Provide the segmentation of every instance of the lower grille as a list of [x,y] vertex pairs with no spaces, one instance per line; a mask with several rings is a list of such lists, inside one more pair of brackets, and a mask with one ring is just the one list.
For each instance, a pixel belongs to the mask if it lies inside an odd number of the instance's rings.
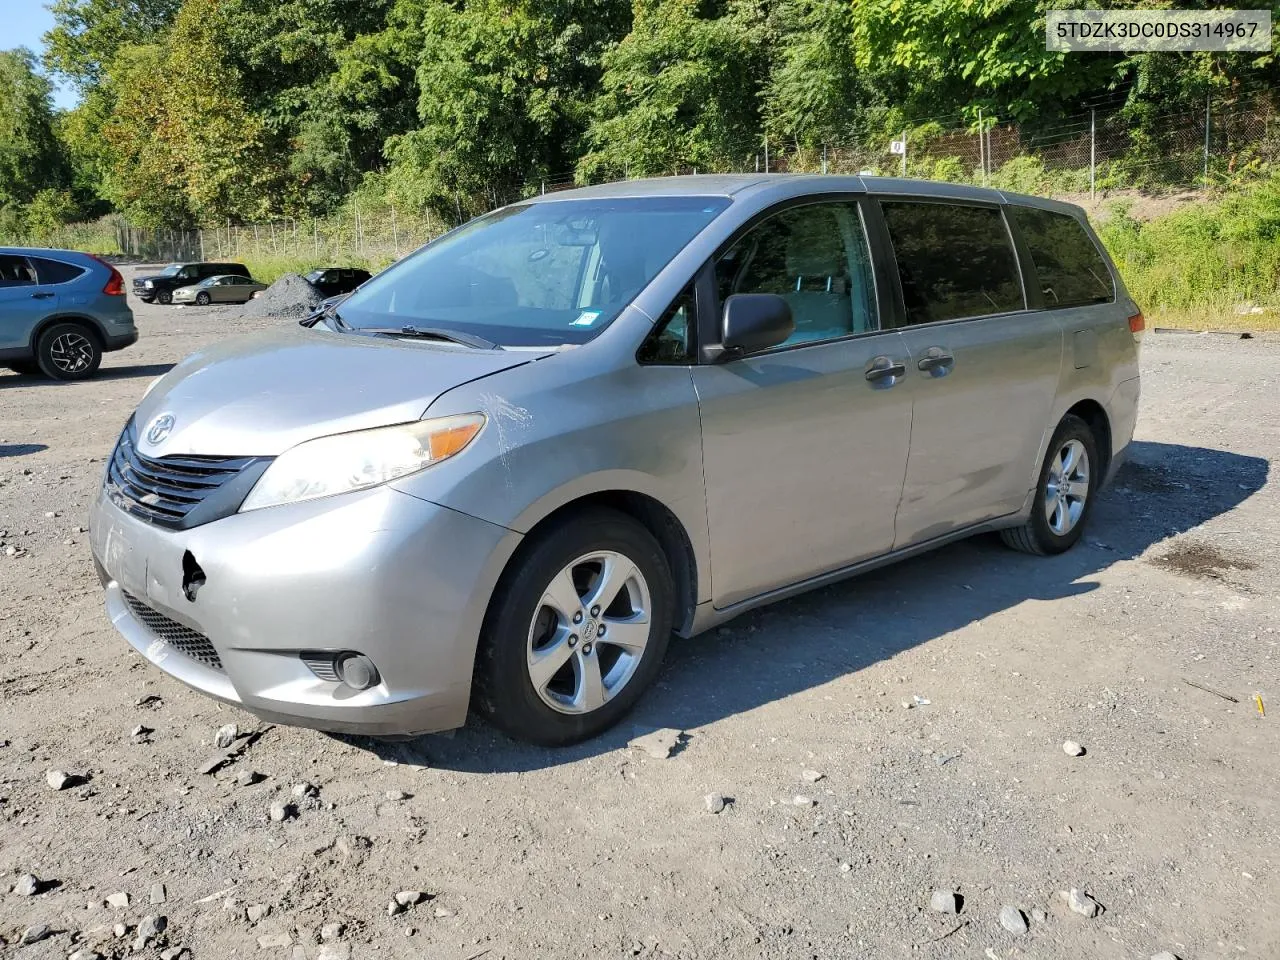
[[198,632],[165,616],[132,595],[122,591],[123,596],[133,615],[147,627],[151,632],[184,655],[219,671],[223,670],[222,662],[216,650],[208,639]]

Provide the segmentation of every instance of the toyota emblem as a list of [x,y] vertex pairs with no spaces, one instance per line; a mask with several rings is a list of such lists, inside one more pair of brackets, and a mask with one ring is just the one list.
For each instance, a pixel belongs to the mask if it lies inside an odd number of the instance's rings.
[[153,420],[146,433],[146,440],[153,445],[157,445],[167,438],[175,425],[175,417],[171,414],[165,413]]

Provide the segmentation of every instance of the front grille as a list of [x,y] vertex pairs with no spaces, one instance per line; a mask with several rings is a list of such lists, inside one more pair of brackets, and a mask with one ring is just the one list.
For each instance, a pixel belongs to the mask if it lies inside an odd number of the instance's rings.
[[108,482],[114,489],[116,503],[123,508],[154,524],[175,528],[191,527],[196,520],[206,522],[235,511],[247,490],[239,491],[239,499],[201,517],[192,515],[204,501],[252,466],[265,465],[262,458],[246,457],[222,457],[189,455],[148,458],[137,452],[135,426],[131,421],[121,436],[109,465]]
[[125,600],[134,616],[159,638],[186,656],[219,671],[223,670],[222,662],[215,648],[205,636],[196,631],[165,616],[132,595],[122,591]]

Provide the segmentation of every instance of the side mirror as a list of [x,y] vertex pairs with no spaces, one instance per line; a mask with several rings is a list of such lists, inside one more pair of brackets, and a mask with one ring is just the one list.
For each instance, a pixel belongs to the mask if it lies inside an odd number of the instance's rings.
[[786,341],[796,330],[790,306],[784,298],[775,294],[734,294],[725,301],[721,329],[723,350],[719,359],[728,360],[776,346]]

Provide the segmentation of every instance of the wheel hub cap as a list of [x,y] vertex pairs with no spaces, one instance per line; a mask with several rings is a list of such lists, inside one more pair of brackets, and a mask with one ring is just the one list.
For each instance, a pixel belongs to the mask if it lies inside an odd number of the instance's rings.
[[1090,491],[1090,466],[1088,454],[1083,444],[1079,440],[1073,439],[1065,443],[1051,462],[1045,488],[1044,504],[1045,518],[1052,532],[1058,536],[1063,536],[1076,527],[1084,511],[1085,504]]

